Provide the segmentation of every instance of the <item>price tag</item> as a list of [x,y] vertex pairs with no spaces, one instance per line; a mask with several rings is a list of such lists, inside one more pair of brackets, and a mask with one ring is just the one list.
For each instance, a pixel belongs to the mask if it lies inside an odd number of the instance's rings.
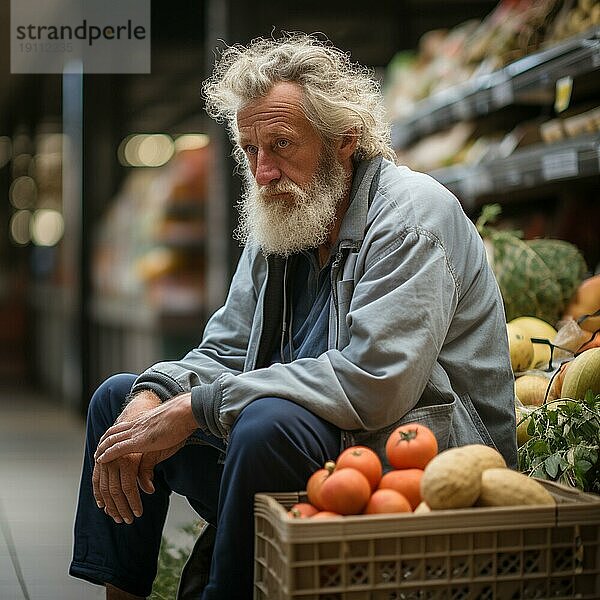
[[575,177],[579,174],[578,163],[578,155],[576,150],[568,150],[564,151],[547,154],[542,157],[542,173],[545,180],[551,180]]
[[554,108],[557,114],[567,109],[570,103],[573,85],[573,78],[570,76],[566,76],[556,81]]

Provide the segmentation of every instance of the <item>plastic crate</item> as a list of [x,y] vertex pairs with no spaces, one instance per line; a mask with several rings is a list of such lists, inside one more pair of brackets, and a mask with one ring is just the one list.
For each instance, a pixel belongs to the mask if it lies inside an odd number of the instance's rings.
[[255,495],[255,533],[254,600],[498,600],[600,598],[600,496],[585,494],[575,489],[539,480],[557,499],[557,506],[484,508],[436,511],[428,513],[337,517],[325,520],[289,519],[286,511],[295,502],[307,500],[304,493],[260,494]]

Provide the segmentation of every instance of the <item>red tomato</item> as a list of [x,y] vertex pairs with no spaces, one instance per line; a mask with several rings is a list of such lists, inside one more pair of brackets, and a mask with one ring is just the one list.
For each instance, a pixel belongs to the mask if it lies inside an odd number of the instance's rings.
[[401,469],[389,471],[383,475],[378,487],[380,489],[393,489],[407,498],[413,511],[418,506],[421,501],[420,483],[423,473],[423,469],[410,468],[412,469]]
[[411,423],[400,426],[393,431],[386,442],[386,455],[390,464],[397,469],[412,468],[424,469],[427,464],[438,452],[438,445],[435,436],[431,430],[422,424],[416,423]]
[[323,484],[333,470],[335,464],[329,461],[326,468],[319,469],[313,473],[307,481],[306,490],[309,502],[319,510],[323,510],[323,506],[320,498],[321,488]]
[[297,503],[292,506],[288,512],[288,516],[292,518],[307,518],[312,516],[318,512],[318,509],[309,503]]
[[408,500],[400,493],[392,489],[378,489],[373,493],[364,510],[364,514],[398,513],[399,512],[411,512],[411,507]]
[[323,506],[324,510],[335,512],[343,515],[354,514],[359,514],[364,508],[371,494],[371,488],[368,480],[361,472],[353,468],[346,467],[335,471],[325,479],[320,489],[320,500]]
[[363,473],[370,483],[372,491],[376,489],[382,476],[382,465],[380,459],[374,451],[365,446],[352,446],[343,451],[336,460],[336,469],[348,467],[354,468]]

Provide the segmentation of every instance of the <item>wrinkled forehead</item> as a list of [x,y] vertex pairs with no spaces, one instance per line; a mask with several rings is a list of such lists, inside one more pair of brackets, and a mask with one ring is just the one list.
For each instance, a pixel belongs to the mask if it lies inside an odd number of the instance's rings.
[[266,94],[247,101],[237,110],[235,122],[236,137],[239,137],[239,131],[250,128],[267,127],[277,124],[282,125],[287,124],[294,127],[313,127],[307,116],[304,103],[304,95],[302,89],[298,84],[289,82],[278,82],[270,88]]

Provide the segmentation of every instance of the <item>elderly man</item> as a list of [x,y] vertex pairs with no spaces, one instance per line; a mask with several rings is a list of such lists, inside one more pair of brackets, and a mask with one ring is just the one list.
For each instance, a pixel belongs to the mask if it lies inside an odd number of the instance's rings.
[[224,306],[208,321],[201,344],[179,361],[157,363],[138,377],[120,374],[103,383],[89,407],[87,444],[75,530],[75,550],[70,574],[107,586],[107,598],[138,598],[150,594],[170,490],[183,494],[216,532],[209,578],[202,595],[203,600],[252,598],[253,495],[260,491],[302,490],[309,475],[351,443],[369,444],[384,459],[383,445],[390,431],[402,422],[419,421],[433,429],[441,449],[475,442],[497,447],[512,467],[516,461],[513,387],[502,302],[480,238],[453,195],[430,177],[395,165],[380,92],[371,75],[334,47],[311,36],[295,35],[227,48],[203,90],[211,117],[226,122],[245,181],[238,237],[245,245]]

